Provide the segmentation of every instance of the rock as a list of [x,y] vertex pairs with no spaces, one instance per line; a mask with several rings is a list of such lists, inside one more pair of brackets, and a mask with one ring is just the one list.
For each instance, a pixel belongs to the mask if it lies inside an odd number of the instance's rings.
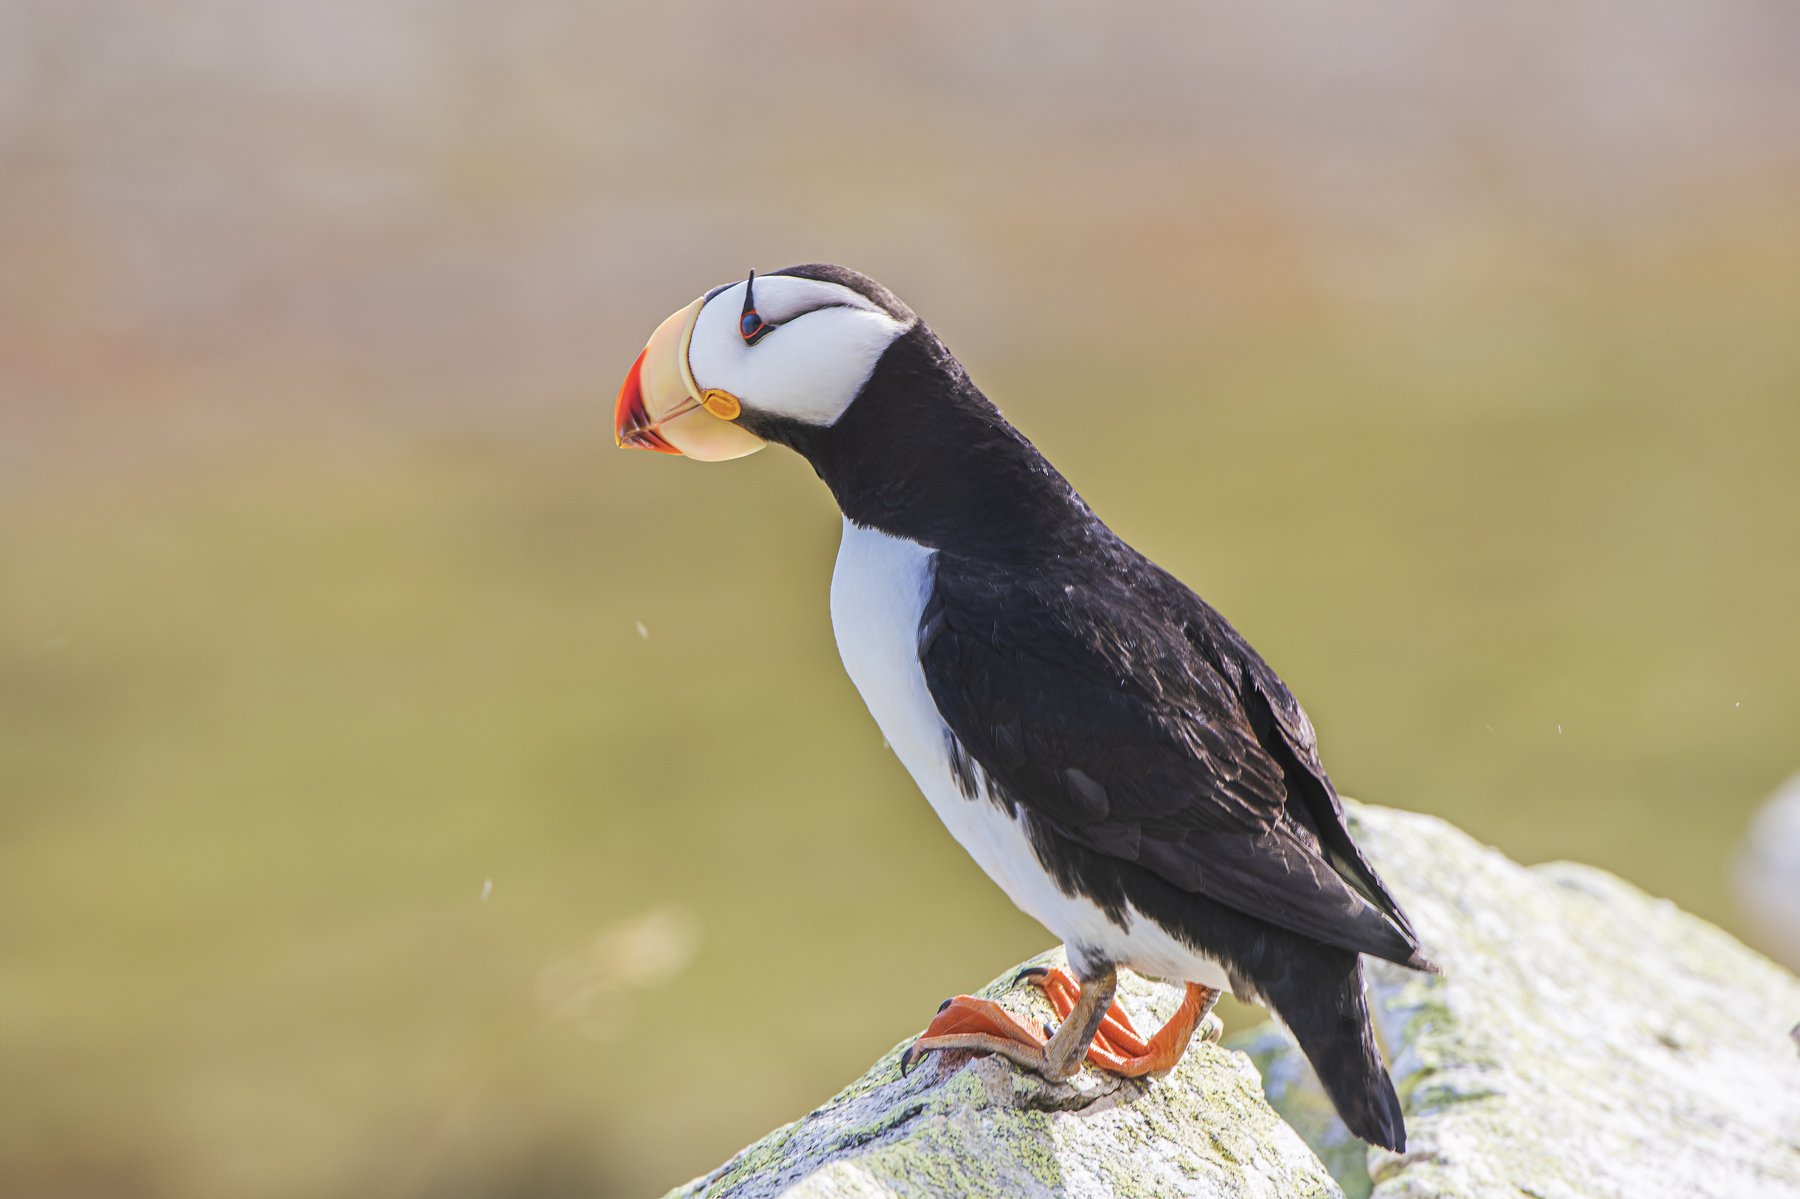
[[[1181,1064],[1164,1079],[1128,1081],[1086,1070],[1069,1084],[1050,1084],[995,1058],[956,1053],[930,1055],[903,1078],[897,1065],[906,1041],[885,1055],[865,1076],[810,1114],[744,1150],[720,1168],[671,1194],[742,1199],[781,1195],[791,1199],[996,1196],[1008,1199],[1065,1196],[1339,1197],[1342,1193],[1318,1159],[1265,1102],[1255,1070],[1245,1057],[1198,1038]],[[1121,975],[1121,997],[1133,1019],[1155,1028],[1179,1003],[1180,989]],[[981,993],[1039,1021],[1055,1018],[1035,987],[1012,987],[1010,970]],[[1026,964],[1063,964],[1060,951]]]
[[1266,1098],[1314,1151],[1349,1199],[1367,1199],[1373,1187],[1369,1174],[1369,1146],[1351,1134],[1340,1120],[1310,1066],[1286,1031],[1271,1021],[1232,1037],[1227,1044],[1246,1053],[1261,1073]]
[[1373,962],[1369,978],[1379,1028],[1406,1111],[1409,1143],[1405,1156],[1365,1150],[1338,1125],[1296,1047],[1272,1027],[1238,1039],[1263,1065],[1271,1098],[1329,1162],[1349,1195],[1390,1199],[1459,1197],[1793,1199],[1800,1194],[1800,1055],[1788,1032],[1800,1013],[1800,981],[1719,930],[1596,869],[1564,863],[1522,868],[1438,819],[1359,806],[1352,811],[1356,836],[1394,890],[1444,974],[1436,979]]
[[[936,1054],[901,1078],[898,1046],[833,1100],[672,1194],[683,1196],[875,1199],[888,1196],[1368,1196],[1378,1199],[1611,1199],[1774,1199],[1800,1198],[1800,1056],[1787,1031],[1800,1016],[1800,981],[1716,929],[1597,870],[1563,863],[1525,869],[1434,818],[1353,805],[1357,836],[1414,920],[1441,978],[1370,963],[1377,1021],[1407,1113],[1409,1148],[1403,1156],[1370,1149],[1344,1131],[1293,1044],[1272,1024],[1241,1039],[1265,1071],[1267,1091],[1293,1128],[1270,1109],[1247,1056],[1199,1040],[1176,1070],[1158,1080],[1126,1081],[1087,1070],[1069,1084],[1049,1084],[998,1059]],[[1121,974],[1121,996],[1142,1027],[1173,1011],[1179,990]],[[1011,971],[982,992],[1039,1021],[1051,1015],[1035,988],[1010,986]]]

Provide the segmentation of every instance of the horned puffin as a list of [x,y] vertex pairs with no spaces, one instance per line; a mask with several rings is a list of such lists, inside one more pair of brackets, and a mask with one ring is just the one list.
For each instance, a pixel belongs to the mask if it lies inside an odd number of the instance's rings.
[[[843,664],[881,730],[944,824],[1013,902],[1064,942],[1071,971],[1028,971],[1062,1018],[1054,1032],[1023,1023],[990,1001],[959,995],[941,1007],[907,1057],[953,1048],[997,1053],[1050,1078],[1069,1078],[1087,1062],[1132,1077],[1172,1068],[1222,989],[1265,1004],[1290,1028],[1351,1132],[1395,1152],[1405,1148],[1403,1112],[1372,1035],[1360,955],[1434,972],[1408,919],[1351,837],[1307,715],[1274,671],[1211,606],[1116,535],[982,393],[939,338],[888,288],[844,266],[810,263],[716,287],[661,323],[627,374],[615,407],[616,444],[716,462],[780,443],[804,457],[833,494],[844,521],[830,592],[830,613]],[[1162,1029],[1144,1036],[1112,1001],[1119,968],[1187,984],[1183,1004]]]

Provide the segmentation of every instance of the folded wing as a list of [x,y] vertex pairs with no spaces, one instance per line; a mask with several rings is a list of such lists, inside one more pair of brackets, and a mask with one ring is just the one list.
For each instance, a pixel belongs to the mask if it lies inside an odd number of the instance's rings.
[[1411,928],[1344,828],[1340,803],[1319,763],[1309,723],[1278,678],[1216,613],[1173,578],[1124,548],[1110,571],[1071,576],[1052,571],[1019,572],[942,554],[921,630],[920,657],[932,696],[960,747],[985,772],[996,801],[1022,808],[1038,826],[1099,853],[1136,863],[1174,885],[1325,943],[1428,969]]

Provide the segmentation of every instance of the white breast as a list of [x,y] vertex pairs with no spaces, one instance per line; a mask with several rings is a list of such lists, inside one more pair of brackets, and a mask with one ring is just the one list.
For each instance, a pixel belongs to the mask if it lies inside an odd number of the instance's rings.
[[932,585],[935,550],[846,521],[831,587],[831,618],[843,663],[888,742],[951,833],[1018,906],[1063,940],[1079,970],[1082,959],[1094,953],[1150,976],[1197,981],[1208,986],[1227,987],[1223,970],[1132,909],[1129,929],[1113,924],[1092,901],[1063,894],[1040,864],[1023,827],[984,794],[969,800],[959,788],[949,762],[949,733],[929,693],[917,651],[921,616]]

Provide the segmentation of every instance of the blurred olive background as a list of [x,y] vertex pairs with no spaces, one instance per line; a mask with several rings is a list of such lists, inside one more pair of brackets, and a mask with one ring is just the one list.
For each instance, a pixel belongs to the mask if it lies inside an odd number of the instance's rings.
[[58,1197],[579,1196],[658,1193],[823,1099],[956,993],[1047,944],[952,843],[892,758],[836,661],[825,601],[839,518],[803,463],[778,451],[718,467],[613,451],[608,420],[617,382],[658,320],[712,284],[820,258],[860,267],[908,298],[1109,522],[1230,615],[1307,702],[1346,793],[1445,816],[1521,859],[1583,858],[1734,929],[1726,863],[1754,805],[1800,762],[1800,72],[1800,10],[1782,0],[1327,6],[1301,3],[583,3],[578,0],[0,0],[0,1194]]

